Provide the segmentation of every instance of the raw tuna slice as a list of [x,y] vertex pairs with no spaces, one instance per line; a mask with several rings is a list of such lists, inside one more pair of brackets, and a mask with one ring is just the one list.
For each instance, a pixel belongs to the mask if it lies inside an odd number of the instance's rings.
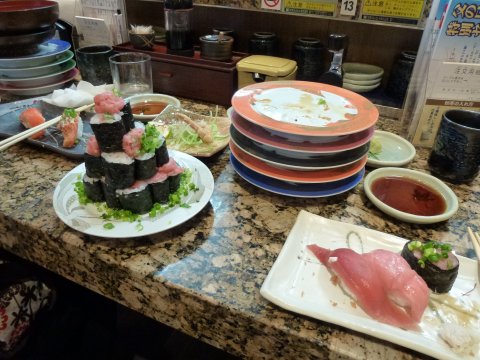
[[359,254],[349,248],[342,248],[334,250],[325,249],[316,245],[309,245],[308,248],[332,274],[337,275],[346,291],[353,297],[361,308],[370,316],[379,321],[402,328],[416,330],[428,303],[429,295],[429,290],[424,280],[413,271],[405,260],[398,254],[384,250],[375,250],[369,253]]
[[[28,108],[19,115],[19,119],[23,126],[28,129],[45,123],[45,119],[42,114],[38,108]],[[45,133],[45,130],[41,130],[30,136],[30,139],[37,139],[43,137]]]

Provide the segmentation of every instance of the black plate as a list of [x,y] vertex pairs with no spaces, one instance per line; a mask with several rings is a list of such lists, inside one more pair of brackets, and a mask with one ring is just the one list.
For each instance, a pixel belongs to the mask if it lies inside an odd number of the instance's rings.
[[[47,121],[59,115],[63,112],[63,108],[52,105],[45,102],[40,97],[10,103],[0,104],[0,138],[6,138],[26,130],[18,119],[21,112],[30,107],[38,107]],[[60,131],[54,126],[47,128],[45,136],[36,140],[27,139],[22,141],[24,142],[47,149],[73,159],[83,159],[86,146],[86,142],[93,133],[89,124],[89,120],[93,113],[88,113],[82,112],[81,116],[83,123],[83,134],[77,145],[72,148],[63,148],[63,137]]]
[[346,165],[354,162],[366,155],[369,149],[370,142],[349,150],[331,153],[311,153],[283,150],[259,143],[243,135],[232,125],[230,131],[231,138],[238,147],[249,154],[268,162],[290,167],[317,169],[335,167]]

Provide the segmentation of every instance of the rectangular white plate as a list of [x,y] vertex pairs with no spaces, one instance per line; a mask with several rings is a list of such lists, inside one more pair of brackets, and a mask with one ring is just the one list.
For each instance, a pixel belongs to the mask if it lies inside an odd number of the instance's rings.
[[[442,323],[430,306],[426,310],[420,324],[421,331],[405,330],[379,322],[370,317],[358,306],[352,306],[352,299],[330,281],[331,275],[327,270],[305,246],[314,244],[331,249],[349,247],[348,240],[352,249],[360,253],[380,249],[399,252],[407,240],[391,235],[350,224],[330,220],[307,212],[301,211],[279,255],[262,286],[261,293],[263,297],[283,308],[324,321],[332,323],[392,342],[440,359],[469,359],[480,358],[480,351],[475,348],[475,356],[469,357],[463,354],[457,354],[437,335]],[[444,321],[448,323],[456,323],[474,329],[480,329],[480,289],[476,285],[478,278],[476,261],[459,256],[460,263],[459,274],[451,291],[444,295],[430,295]],[[462,316],[449,305],[455,304],[474,316]]]

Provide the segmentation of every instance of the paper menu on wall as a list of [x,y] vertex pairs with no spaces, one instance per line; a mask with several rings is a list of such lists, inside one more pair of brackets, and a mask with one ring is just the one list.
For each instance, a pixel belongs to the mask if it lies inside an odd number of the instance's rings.
[[78,33],[82,35],[81,45],[83,46],[105,44],[112,44],[112,40],[111,33],[106,22],[103,19],[86,17],[80,16],[76,16],[76,21]]

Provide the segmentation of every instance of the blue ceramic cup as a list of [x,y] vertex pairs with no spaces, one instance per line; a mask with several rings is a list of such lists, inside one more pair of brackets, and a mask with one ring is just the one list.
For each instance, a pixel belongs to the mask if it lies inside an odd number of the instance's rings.
[[480,112],[459,109],[446,111],[443,115],[441,122],[428,162],[432,174],[442,179],[455,183],[468,183],[474,180],[479,173],[480,159]]

